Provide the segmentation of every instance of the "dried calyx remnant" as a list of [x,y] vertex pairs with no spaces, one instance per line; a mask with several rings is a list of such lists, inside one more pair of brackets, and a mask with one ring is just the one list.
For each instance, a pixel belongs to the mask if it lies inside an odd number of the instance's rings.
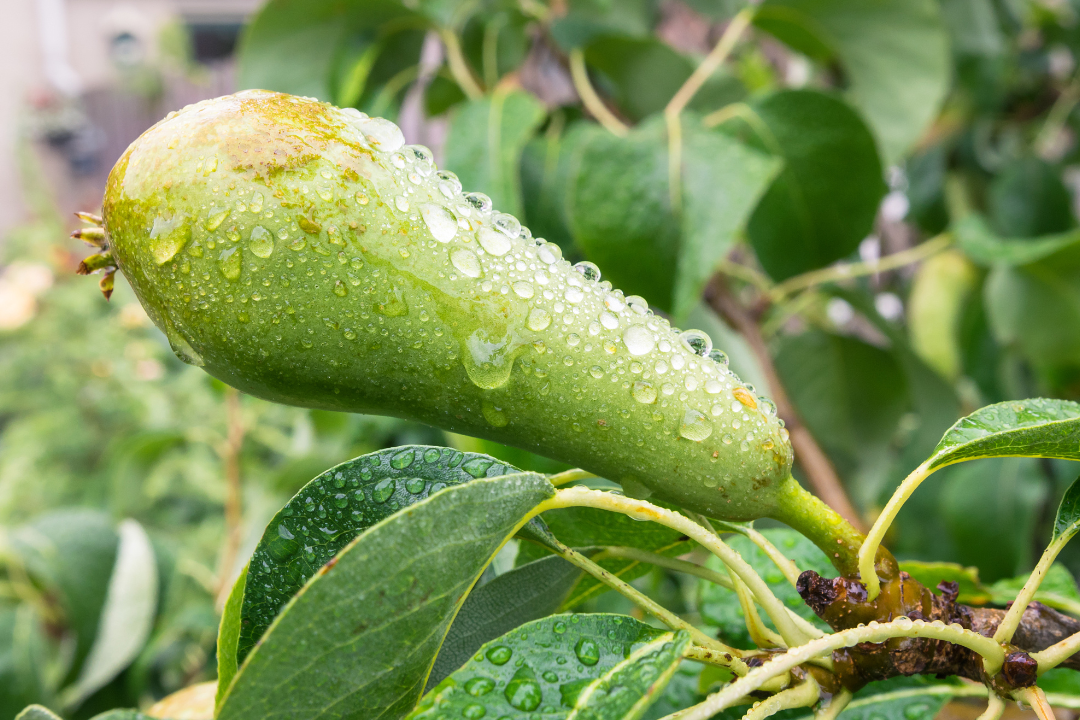
[[[1037,664],[1029,654],[1046,648],[1079,631],[1080,622],[1037,602],[1032,602],[1026,609],[1000,673],[991,678],[986,676],[980,655],[964,647],[936,639],[900,637],[881,643],[865,643],[834,652],[833,657],[836,678],[845,688],[855,691],[869,682],[900,676],[920,675],[959,676],[986,683],[1003,695],[1035,684]],[[890,622],[905,618],[959,626],[988,637],[993,636],[1006,612],[1002,609],[970,607],[957,602],[958,586],[956,582],[941,582],[936,595],[907,573],[897,570],[894,561],[883,564],[895,571],[882,578],[882,593],[873,601],[869,601],[866,585],[851,577],[826,578],[811,570],[802,572],[796,588],[806,604],[837,632],[873,622]],[[1080,670],[1080,657],[1074,655],[1061,666]]]

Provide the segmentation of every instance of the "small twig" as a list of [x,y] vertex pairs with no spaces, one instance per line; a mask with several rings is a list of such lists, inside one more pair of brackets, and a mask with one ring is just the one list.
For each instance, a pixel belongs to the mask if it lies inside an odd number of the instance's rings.
[[743,720],[763,720],[783,710],[812,706],[820,697],[820,686],[809,674],[805,682],[788,689],[784,690],[761,701],[755,703],[745,715]]
[[628,134],[629,128],[609,110],[594,89],[589,80],[583,52],[579,47],[571,51],[569,58],[572,82],[586,109],[603,127],[616,136],[624,137]]
[[457,35],[447,27],[438,31],[446,50],[448,65],[451,73],[457,83],[468,98],[472,100],[479,99],[484,93],[474,77],[464,57]]
[[572,469],[547,476],[547,478],[552,485],[556,487],[573,482],[597,478],[595,474],[579,469]]
[[760,648],[788,648],[783,638],[766,626],[759,615],[754,599],[746,586],[732,570],[728,568],[734,590],[744,617],[744,625],[752,641]]
[[787,394],[756,321],[744,307],[733,297],[720,279],[715,277],[706,290],[706,299],[714,310],[729,321],[744,338],[757,359],[768,384],[769,395],[776,405],[778,414],[785,422],[795,454],[816,494],[860,532],[865,530],[865,525],[848,496],[839,477],[830,461],[799,417]]
[[224,509],[226,532],[225,542],[218,572],[216,603],[219,608],[223,607],[232,586],[232,574],[240,548],[242,537],[242,481],[240,463],[240,456],[245,432],[239,391],[228,386],[225,391],[225,404],[227,432],[226,438],[219,451],[224,463],[224,472],[226,483],[226,497]]
[[740,38],[752,21],[757,8],[751,5],[735,15],[712,50],[673,96],[665,108],[665,115],[679,115],[697,92],[727,58]]
[[948,248],[954,241],[950,233],[943,233],[935,237],[907,250],[889,255],[875,261],[840,264],[798,275],[779,284],[770,291],[769,298],[772,303],[779,303],[793,293],[815,286],[884,272],[921,261]]
[[622,580],[600,566],[584,555],[558,542],[559,555],[595,578],[618,592],[674,630],[686,630],[696,644],[715,651],[731,655],[733,664],[742,653],[712,638]]
[[1038,670],[1039,674],[1053,668],[1067,660],[1080,650],[1080,633],[1076,633],[1039,652],[1031,653],[1031,657],[1038,663]]
[[913,471],[902,481],[873,524],[859,550],[859,570],[862,581],[867,587],[869,600],[874,600],[880,592],[880,583],[874,568],[877,552],[885,534],[904,503],[926,478],[934,472],[925,461]]
[[677,512],[654,505],[645,501],[579,486],[557,490],[555,496],[538,506],[537,512],[562,507],[584,506],[618,512],[642,520],[653,521],[682,533],[699,543],[719,558],[746,583],[788,646],[796,646],[810,638],[788,615],[788,610],[756,572],[739,554],[728,546],[711,530],[703,527]]
[[1006,705],[1005,700],[995,693],[989,693],[988,698],[988,704],[986,710],[977,717],[976,720],[999,720],[1003,713]]
[[765,553],[781,571],[792,586],[796,587],[799,576],[801,572],[797,565],[787,557],[760,532],[751,527],[747,527],[723,521],[716,521],[720,529],[743,535],[749,539]]

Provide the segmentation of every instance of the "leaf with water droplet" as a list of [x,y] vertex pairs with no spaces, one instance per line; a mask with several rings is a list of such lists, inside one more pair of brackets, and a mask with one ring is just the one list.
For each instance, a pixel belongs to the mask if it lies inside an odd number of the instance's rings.
[[433,707],[447,717],[463,717],[466,710],[478,704],[486,710],[484,718],[521,717],[523,713],[542,712],[545,719],[564,720],[569,717],[593,720],[635,720],[665,687],[690,643],[688,634],[661,631],[626,616],[602,614],[558,615],[527,623],[489,642],[455,671],[428,692],[408,718],[418,720]]
[[[529,472],[466,481],[449,487],[367,528],[335,555],[336,564],[316,573],[310,582],[289,601],[240,667],[216,715],[219,720],[277,716],[308,720],[323,716],[329,703],[344,717],[399,717],[415,704],[445,635],[468,592],[495,553],[537,504],[552,496],[553,490],[545,478]],[[340,466],[312,482],[308,488],[320,498],[322,486],[333,481]],[[366,456],[365,460],[379,457],[378,471],[390,473],[389,460],[398,449]],[[263,560],[253,557],[246,588],[257,588],[254,570]],[[358,476],[345,476],[348,488]],[[418,473],[416,463],[403,472]],[[400,655],[402,645],[410,648],[408,655]],[[446,469],[446,460],[440,459],[438,468]]]
[[[327,470],[306,485],[271,520],[253,554],[242,606],[242,628],[234,651],[237,665],[241,664],[284,604],[302,588],[304,577],[311,577],[359,534],[402,508],[426,499],[438,484],[443,487],[465,483],[478,478],[504,475],[518,470],[485,455],[466,452],[463,463],[457,450],[427,446],[407,446],[387,449],[359,457]],[[316,527],[326,523],[320,512],[333,516],[338,531],[329,537],[303,533],[306,526]],[[407,485],[418,477],[430,483],[426,491],[413,492]],[[343,495],[348,500],[344,509],[338,507],[336,495]],[[311,557],[302,557],[299,550],[302,545],[310,549]]]

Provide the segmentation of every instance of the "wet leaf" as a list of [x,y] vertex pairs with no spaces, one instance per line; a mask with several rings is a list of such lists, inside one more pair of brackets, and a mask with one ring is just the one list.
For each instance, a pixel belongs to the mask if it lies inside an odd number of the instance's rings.
[[240,636],[242,610],[249,566],[245,565],[233,586],[222,612],[217,639],[218,679],[216,693],[215,708],[219,707],[225,696],[230,685],[238,670],[237,648]]
[[359,534],[403,508],[420,501],[447,486],[469,482],[477,478],[502,476],[517,470],[489,456],[439,447],[418,445],[386,449],[350,460],[319,475],[298,492],[269,522],[249,563],[241,612],[235,664],[240,665],[282,608],[318,571]]
[[490,561],[538,503],[554,494],[551,485],[540,475],[520,473],[449,486],[414,505],[406,507],[365,531],[338,553],[286,606],[243,664],[221,706],[218,720],[238,720],[255,717],[306,720],[323,716],[330,705],[342,716],[391,719],[404,716],[415,704],[449,626],[471,588]]
[[409,716],[410,720],[428,720],[440,714],[457,717],[516,717],[536,711],[553,720],[568,718],[626,720],[638,718],[666,685],[677,668],[689,643],[689,634],[660,631],[626,616],[598,614],[594,615],[557,615],[522,626],[483,646],[471,660],[432,690]]
[[1052,536],[1052,542],[1070,538],[1080,529],[1080,477],[1069,486],[1062,498],[1056,514]]
[[1080,404],[1070,401],[1037,398],[1017,401],[1010,401],[987,406],[956,422],[946,433],[927,462],[929,468],[934,469],[971,459],[995,457],[1038,457],[1080,460]]

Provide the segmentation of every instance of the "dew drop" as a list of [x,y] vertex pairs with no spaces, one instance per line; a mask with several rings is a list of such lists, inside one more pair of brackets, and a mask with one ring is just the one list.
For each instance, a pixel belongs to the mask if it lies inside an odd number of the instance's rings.
[[654,386],[647,382],[640,381],[634,383],[632,387],[632,394],[635,400],[644,404],[651,404],[655,402],[657,397],[657,392]]
[[482,275],[481,263],[475,253],[466,248],[456,248],[450,252],[450,260],[454,267],[463,274],[469,277],[478,278]]
[[230,209],[217,207],[215,206],[210,209],[206,223],[206,229],[212,232],[218,229],[230,213]]
[[410,466],[415,461],[415,452],[411,449],[400,452],[391,458],[390,465],[395,469],[404,469]]
[[219,259],[222,274],[226,279],[235,281],[239,278],[241,271],[241,255],[240,248],[234,246],[223,250],[220,254]]
[[553,243],[548,243],[544,242],[540,247],[538,254],[540,260],[549,265],[555,263],[561,258],[562,252],[560,247]]
[[564,296],[567,301],[573,304],[579,303],[584,297],[583,291],[577,287],[571,286],[566,289]]
[[596,642],[588,638],[581,638],[575,646],[575,653],[582,664],[590,667],[594,666],[598,663],[600,656],[600,650]]
[[644,315],[648,313],[649,307],[647,302],[644,298],[634,295],[636,296],[630,296],[626,298],[626,303],[637,315]]
[[530,283],[523,281],[520,281],[513,283],[512,287],[514,291],[519,297],[527,299],[533,297],[534,293],[534,288]]
[[683,332],[678,336],[684,347],[697,356],[704,357],[708,356],[712,349],[712,340],[706,333],[700,330],[688,330]]
[[504,234],[488,227],[482,227],[478,234],[478,239],[481,246],[485,251],[494,256],[498,257],[506,254],[512,247],[511,240]]
[[616,316],[609,312],[600,312],[599,318],[600,324],[605,328],[610,329],[615,329],[619,326],[619,322]]
[[757,399],[757,404],[765,415],[769,417],[774,417],[777,412],[776,404],[770,399],[760,395]]
[[509,419],[503,409],[486,399],[484,399],[481,404],[482,413],[486,421],[491,425],[498,428],[504,427],[509,423]]
[[403,212],[407,212],[409,209],[409,204],[407,199],[404,195],[400,195],[395,198],[395,205],[399,211]]
[[503,646],[495,646],[487,650],[486,655],[488,661],[497,666],[505,665],[512,658],[512,651],[509,647]]
[[612,293],[605,296],[604,303],[605,307],[612,312],[618,312],[625,308],[625,303],[619,294]]
[[583,261],[573,265],[573,269],[580,273],[586,280],[593,281],[600,281],[601,273],[598,267],[592,263],[587,261]]
[[336,280],[333,289],[334,294],[340,297],[344,297],[348,294],[348,290],[345,284],[340,280]]
[[475,703],[471,703],[462,710],[462,717],[466,720],[479,720],[486,715],[486,709],[482,705]]
[[378,151],[388,153],[397,152],[404,144],[404,137],[398,127],[388,120],[381,118],[367,118],[357,124],[358,129],[362,132],[371,146]]
[[178,213],[168,220],[159,215],[155,219],[149,235],[149,245],[152,257],[157,265],[161,265],[173,258],[186,243],[190,235],[190,229],[185,222],[185,216]]
[[711,435],[713,428],[711,423],[704,414],[692,408],[687,407],[684,411],[684,415],[679,432],[680,436],[691,441],[700,442],[706,439]]
[[483,214],[492,211],[492,201],[490,197],[485,194],[478,192],[470,192],[463,195],[466,202],[473,208]]
[[252,253],[261,258],[267,258],[272,255],[274,248],[274,239],[271,233],[261,226],[257,226],[253,227],[250,235],[248,247]]
[[432,203],[421,205],[420,211],[421,215],[433,237],[442,244],[448,242],[454,238],[457,232],[457,224],[451,213],[445,207]]
[[375,485],[372,490],[372,500],[376,503],[382,504],[389,500],[396,488],[395,480],[391,478],[384,478]]
[[633,325],[625,331],[622,338],[624,343],[631,355],[638,356],[644,355],[652,351],[655,346],[655,341],[651,332],[643,326],[639,325]]
[[519,221],[512,215],[505,213],[497,213],[493,220],[495,228],[509,238],[517,238],[520,234],[522,229]]
[[467,693],[474,697],[480,697],[490,692],[494,689],[495,685],[494,681],[486,677],[480,676],[472,678],[465,683],[464,688]]
[[535,331],[541,331],[547,328],[551,323],[551,316],[545,309],[534,307],[530,312],[525,323],[529,329]]
[[506,699],[515,709],[526,712],[530,712],[536,709],[542,703],[542,691],[535,678],[535,674],[527,664],[519,669],[507,684],[504,693]]
[[729,364],[729,359],[726,353],[719,349],[714,348],[709,352],[708,356],[714,361],[722,366],[727,367]]

